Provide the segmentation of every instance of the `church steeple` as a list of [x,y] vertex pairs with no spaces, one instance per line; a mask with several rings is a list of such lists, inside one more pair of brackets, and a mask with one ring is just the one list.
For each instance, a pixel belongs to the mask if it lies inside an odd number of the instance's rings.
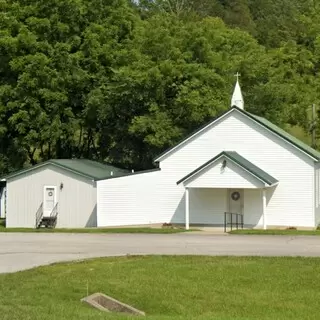
[[244,102],[240,86],[239,82],[239,78],[240,74],[238,72],[235,76],[237,77],[236,85],[235,86],[231,101],[231,107],[235,106],[241,109],[244,109]]

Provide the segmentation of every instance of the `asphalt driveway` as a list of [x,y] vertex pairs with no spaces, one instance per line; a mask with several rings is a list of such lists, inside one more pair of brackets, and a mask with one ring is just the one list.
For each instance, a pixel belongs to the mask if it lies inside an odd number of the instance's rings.
[[205,233],[201,234],[184,233],[180,234],[64,234],[54,233],[50,234],[22,233],[0,233],[0,273],[14,272],[56,262],[107,256],[116,256],[130,254],[153,254],[206,255],[236,255],[241,256],[245,255],[264,256],[320,256],[320,237],[314,236],[293,236],[214,235]]

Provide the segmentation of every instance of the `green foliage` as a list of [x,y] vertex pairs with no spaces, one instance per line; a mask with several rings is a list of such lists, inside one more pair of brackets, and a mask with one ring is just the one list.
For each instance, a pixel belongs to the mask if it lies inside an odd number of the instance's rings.
[[1,146],[9,136],[14,138],[2,147],[9,149],[2,152],[7,156],[11,148],[20,154],[18,161],[14,163],[15,167],[19,167],[28,160],[33,164],[38,160],[78,156],[95,157],[97,152],[95,148],[96,136],[96,107],[92,105],[96,90],[105,82],[109,80],[110,68],[116,63],[115,56],[129,36],[135,19],[133,11],[125,1],[58,1],[24,1],[12,2],[8,0],[1,3],[3,9],[0,18],[1,37],[0,42],[0,54],[5,57],[0,63],[0,106],[3,128],[0,132],[0,137],[4,136]]
[[111,228],[77,228],[73,229],[63,228],[46,228],[42,227],[37,229],[31,228],[6,228],[5,223],[5,219],[0,219],[0,233],[74,233],[72,234],[87,233],[93,234],[100,233],[107,233],[118,234],[122,233],[129,234],[136,233],[159,234],[170,234],[186,232],[200,231],[196,229],[192,229],[186,230],[180,227],[173,227],[171,228],[167,227],[157,228],[145,227]]
[[[168,147],[206,121],[218,115],[229,107],[229,101],[234,81],[234,70],[251,69],[251,74],[244,73],[244,77],[251,78],[255,76],[254,72],[256,60],[264,56],[264,50],[248,35],[240,31],[228,29],[220,19],[207,18],[203,20],[186,22],[177,19],[173,16],[164,14],[155,16],[146,21],[144,27],[137,37],[139,49],[143,56],[128,68],[123,71],[120,86],[128,88],[130,83],[131,90],[129,99],[135,105],[139,105],[139,109],[135,111],[129,129],[132,134],[143,139],[148,145],[160,148]],[[241,61],[237,58],[241,56]]]
[[153,156],[175,143],[196,128],[228,108],[234,82],[233,74],[239,70],[247,109],[284,127],[291,125],[309,129],[310,125],[306,109],[319,100],[317,73],[320,66],[319,5],[313,1],[270,0],[266,1],[236,0],[146,0],[132,3],[125,0],[49,0],[0,0],[0,174],[51,158],[83,157],[108,161],[116,165],[137,169],[151,168]]
[[316,71],[316,66],[314,56],[312,52],[302,45],[298,45],[292,41],[288,41],[281,48],[270,50],[268,55],[269,59],[269,65],[266,71],[267,79],[255,87],[250,98],[252,105],[257,107],[251,109],[256,113],[262,115],[279,125],[288,123],[292,125],[297,125],[307,128],[308,124],[306,116],[306,108],[316,101],[320,98],[317,88],[318,79],[315,77]]

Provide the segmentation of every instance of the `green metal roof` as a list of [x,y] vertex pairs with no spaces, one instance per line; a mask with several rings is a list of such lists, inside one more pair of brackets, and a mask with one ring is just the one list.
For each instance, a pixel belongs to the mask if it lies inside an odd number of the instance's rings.
[[19,175],[46,165],[51,165],[67,170],[84,177],[94,180],[99,180],[111,177],[115,177],[122,176],[128,174],[128,170],[121,169],[110,165],[103,164],[99,162],[94,161],[85,159],[53,159],[47,161],[28,168],[23,169],[19,171],[12,173],[3,178],[9,179]]
[[258,122],[261,125],[274,133],[293,145],[310,156],[314,158],[318,161],[320,160],[320,152],[314,149],[293,136],[284,130],[262,117],[257,116],[235,106],[224,112],[224,113],[208,123],[207,123],[194,132],[192,133],[182,140],[176,145],[166,150],[155,158],[154,160],[157,161],[166,154],[174,150],[178,146],[183,143],[188,139],[218,120],[227,114],[231,111],[235,110],[248,117],[254,121]]
[[149,169],[140,171],[130,172],[128,170],[128,172],[121,175],[115,176],[104,177],[100,179],[96,179],[99,181],[100,180],[104,180],[116,178],[131,176],[142,174],[154,172],[161,171],[161,169],[159,168],[152,168],[154,169]]
[[234,151],[225,151],[224,154],[226,157],[232,160],[245,169],[253,174],[259,178],[267,184],[270,185],[274,184],[278,182],[278,180],[273,177],[266,172],[249,161],[236,152]]
[[184,181],[203,170],[203,169],[212,164],[217,160],[222,157],[224,157],[231,160],[244,169],[248,171],[253,175],[265,183],[269,185],[273,185],[279,181],[273,177],[266,172],[249,161],[236,152],[234,151],[223,151],[216,156],[205,163],[187,175],[177,182],[177,184],[179,184]]

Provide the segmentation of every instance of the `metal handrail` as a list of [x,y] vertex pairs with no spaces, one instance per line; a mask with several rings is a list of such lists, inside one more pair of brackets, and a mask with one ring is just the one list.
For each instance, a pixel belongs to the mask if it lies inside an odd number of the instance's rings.
[[38,228],[40,222],[43,216],[43,202],[42,202],[38,209],[36,213],[36,228]]
[[[244,215],[239,213],[225,212],[224,215],[224,232],[227,232],[227,226],[229,226],[231,227],[231,231],[233,230],[233,226],[235,226],[238,231],[239,227],[240,226],[243,230],[244,224]],[[230,217],[230,222],[228,222],[228,217]],[[233,217],[235,217],[235,218],[233,221]]]
[[58,202],[57,202],[52,210],[50,214],[50,218],[56,218],[58,214],[58,209],[57,211],[58,206]]

